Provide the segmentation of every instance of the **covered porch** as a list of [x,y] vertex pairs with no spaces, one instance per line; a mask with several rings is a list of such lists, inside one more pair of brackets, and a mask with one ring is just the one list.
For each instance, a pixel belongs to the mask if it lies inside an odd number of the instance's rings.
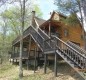
[[58,21],[58,22],[54,20],[47,20],[46,22],[41,25],[40,26],[40,27],[47,35],[51,37],[53,35],[57,36],[57,37],[61,38],[61,31],[62,33],[61,29],[61,25],[62,27],[61,22]]

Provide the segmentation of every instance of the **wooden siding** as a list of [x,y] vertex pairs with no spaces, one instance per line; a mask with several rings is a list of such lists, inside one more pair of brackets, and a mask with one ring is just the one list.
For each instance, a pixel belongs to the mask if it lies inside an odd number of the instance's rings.
[[[57,30],[55,31],[59,32],[60,35],[62,40],[66,42],[67,41],[69,40],[73,42],[78,43],[79,43],[81,48],[82,47],[84,46],[84,40],[81,38],[82,34],[82,29],[80,25],[78,23],[77,26],[71,26],[61,23],[59,27],[57,26]],[[52,20],[53,22],[54,18],[59,16],[59,18],[60,20],[62,16],[58,15],[60,14],[54,13],[53,18],[52,16]],[[65,29],[68,30],[68,36],[65,36],[64,31]],[[57,21],[57,25],[58,25],[58,19]],[[55,22],[56,22],[56,21],[55,20]],[[56,27],[56,26],[55,25],[55,27]]]
[[[84,40],[81,38],[82,34],[82,29],[79,25],[75,26],[67,26],[63,25],[62,27],[61,25],[61,31],[62,31],[61,35],[61,39],[66,42],[67,41],[69,40],[73,42],[78,43],[79,43],[81,48],[82,47],[84,46]],[[64,30],[67,29],[68,31],[68,36],[65,36]]]

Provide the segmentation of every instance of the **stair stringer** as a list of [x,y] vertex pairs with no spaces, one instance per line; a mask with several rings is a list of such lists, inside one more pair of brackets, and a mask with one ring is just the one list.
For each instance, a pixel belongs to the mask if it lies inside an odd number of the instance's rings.
[[56,50],[56,53],[66,61],[64,62],[67,62],[78,74],[80,74],[83,79],[86,80],[86,73],[84,77],[84,73],[83,72],[79,72],[78,69],[74,68],[75,67],[74,64],[73,64],[69,61],[68,61],[66,57],[65,58],[63,54],[62,56],[62,53],[60,51]]

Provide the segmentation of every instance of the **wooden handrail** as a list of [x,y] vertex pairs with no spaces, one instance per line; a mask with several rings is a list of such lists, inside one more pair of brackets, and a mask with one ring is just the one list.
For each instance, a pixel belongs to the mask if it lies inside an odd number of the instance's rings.
[[86,57],[81,54],[73,48],[63,41],[56,36],[53,35],[51,39],[44,40],[46,41],[44,42],[51,40],[55,38],[64,44],[68,47],[70,48],[80,55],[84,58],[86,59]]
[[86,53],[86,51],[80,47],[69,41],[66,42],[68,42],[73,45],[73,46],[77,48],[83,52],[84,52],[85,55]]

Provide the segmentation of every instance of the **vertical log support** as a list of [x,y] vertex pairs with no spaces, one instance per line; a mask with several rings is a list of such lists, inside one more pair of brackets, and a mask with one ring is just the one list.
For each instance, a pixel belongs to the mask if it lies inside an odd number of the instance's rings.
[[36,55],[37,49],[35,47],[34,52],[34,58],[35,56],[34,63],[34,74],[36,70]]
[[19,47],[17,47],[17,52],[19,55]]
[[27,65],[27,70],[29,70],[29,66],[30,56],[31,44],[31,37],[30,35],[29,43],[29,47],[28,54]]
[[13,45],[13,57],[12,64],[14,64],[14,60],[15,54],[15,47]]
[[54,67],[55,77],[57,77],[57,53],[55,53],[55,58]]
[[27,64],[27,70],[29,70],[29,60],[28,58],[26,62]]
[[44,74],[46,74],[47,66],[47,54],[44,54]]
[[16,58],[16,62],[17,64],[17,60]]

